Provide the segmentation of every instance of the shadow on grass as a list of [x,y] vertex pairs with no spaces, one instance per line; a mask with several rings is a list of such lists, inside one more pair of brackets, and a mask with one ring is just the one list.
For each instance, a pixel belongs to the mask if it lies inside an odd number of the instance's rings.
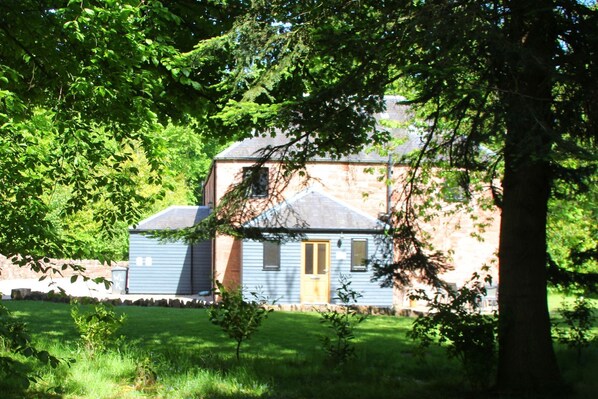
[[[243,343],[241,362],[235,360],[235,345],[220,329],[210,323],[204,309],[116,307],[117,313],[126,313],[127,319],[120,332],[125,336],[125,346],[121,356],[134,359],[133,364],[149,357],[152,370],[158,375],[161,387],[155,397],[182,398],[188,397],[233,398],[364,398],[463,398],[462,378],[455,374],[456,363],[446,361],[443,354],[436,350],[424,361],[412,355],[412,342],[404,335],[411,321],[393,317],[372,317],[357,328],[355,344],[357,357],[343,366],[328,362],[321,347],[321,337],[329,332],[317,313],[305,313],[273,312],[250,340]],[[64,304],[24,301],[8,303],[8,307],[28,324],[33,337],[43,345],[52,346],[58,342],[65,347],[76,347],[78,337],[70,315],[70,305]],[[96,362],[85,367],[91,369],[108,368],[98,360],[80,359],[79,363]],[[121,384],[132,384],[136,372],[133,368]],[[60,397],[55,395],[41,396],[37,397],[54,398]],[[84,367],[78,363],[74,367]]]
[[[80,356],[73,368],[60,371],[72,382],[64,383],[65,397],[173,398],[331,398],[377,398],[482,398],[488,396],[468,391],[458,362],[446,359],[444,350],[433,347],[423,359],[413,355],[414,344],[406,335],[413,320],[386,316],[372,317],[357,327],[354,340],[357,357],[342,365],[329,363],[321,347],[320,337],[329,332],[317,313],[273,312],[250,340],[243,343],[241,361],[235,359],[235,345],[220,329],[210,323],[205,310],[201,309],[123,307],[116,307],[117,313],[126,313],[127,319],[122,330],[126,343],[111,361],[127,360],[131,365],[115,377],[103,375],[115,379],[119,391],[105,396],[72,392],[74,386],[84,390],[87,381],[94,378],[94,371],[113,367],[105,358],[89,359]],[[76,346],[78,337],[70,315],[70,306],[65,304],[20,301],[6,303],[7,308],[27,322],[34,338],[44,346],[61,345],[67,348]],[[139,372],[135,365],[147,361],[148,370],[158,376],[156,386],[144,386],[135,383]],[[55,399],[63,397],[60,393],[47,393],[39,390],[28,397]],[[580,381],[584,383],[593,378],[586,375]],[[84,377],[72,377],[73,373]]]

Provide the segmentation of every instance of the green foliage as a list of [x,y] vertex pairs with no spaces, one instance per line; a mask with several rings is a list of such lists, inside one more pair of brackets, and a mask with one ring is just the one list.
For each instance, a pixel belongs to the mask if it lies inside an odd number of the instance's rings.
[[263,322],[274,309],[267,308],[267,299],[255,292],[251,292],[252,299],[247,301],[244,297],[242,288],[238,287],[234,288],[227,288],[220,282],[216,280],[217,293],[220,297],[220,301],[212,306],[208,311],[209,320],[214,324],[218,326],[232,339],[236,342],[236,359],[240,360],[240,350],[241,344],[255,333]]
[[558,341],[572,349],[576,350],[578,364],[581,360],[582,350],[587,347],[596,340],[596,336],[592,332],[595,309],[590,301],[583,297],[579,297],[574,300],[572,305],[565,303],[558,311],[563,320],[562,322],[557,322],[553,324],[553,330]]
[[81,312],[81,307],[76,301],[71,304],[71,316],[80,335],[80,338],[86,349],[92,355],[99,352],[103,352],[112,346],[117,345],[123,338],[115,335],[127,319],[125,314],[117,316],[112,306],[101,303],[95,304],[93,311]]
[[172,175],[182,177],[187,192],[185,200],[185,203],[194,204],[202,203],[203,183],[209,171],[214,156],[221,151],[230,143],[230,138],[207,137],[209,136],[198,131],[197,120],[193,123],[186,126],[175,125],[171,123],[166,126],[162,132],[164,143],[166,147],[167,156],[166,162],[167,168]]
[[[194,60],[206,60],[215,52],[231,49],[233,59],[220,84],[229,101],[219,116],[243,130],[252,128],[264,135],[279,127],[292,141],[289,164],[300,168],[308,160],[323,154],[334,157],[361,150],[364,145],[383,143],[388,136],[376,131],[373,114],[384,110],[384,94],[389,91],[406,97],[398,102],[411,106],[416,118],[413,125],[422,147],[401,161],[414,167],[403,185],[403,197],[397,203],[405,207],[392,215],[403,241],[397,244],[411,250],[404,259],[382,270],[391,279],[402,276],[404,270],[419,272],[428,283],[435,280],[429,270],[446,265],[445,258],[435,252],[428,253],[417,222],[428,217],[415,207],[423,190],[420,183],[422,164],[455,168],[465,173],[482,171],[484,184],[501,210],[500,264],[501,294],[501,352],[499,391],[507,392],[557,386],[560,379],[550,338],[549,316],[544,304],[544,290],[530,287],[545,287],[547,205],[558,181],[589,181],[597,172],[596,132],[598,124],[598,108],[593,106],[598,90],[598,65],[593,49],[598,46],[598,9],[586,1],[521,0],[514,2],[478,1],[341,1],[291,2],[283,0],[254,1],[229,32],[204,42],[187,55]],[[532,295],[528,305],[543,321],[528,319],[520,301]],[[530,349],[530,355],[520,352],[521,345]],[[584,184],[571,184],[576,192]],[[516,385],[525,380],[526,387]]]
[[355,356],[355,348],[350,341],[355,338],[354,331],[355,327],[368,317],[364,314],[359,314],[356,305],[357,301],[362,295],[351,288],[351,281],[347,276],[341,275],[339,282],[339,286],[336,290],[336,296],[334,299],[339,301],[341,305],[324,310],[318,311],[321,317],[320,322],[332,330],[334,337],[326,336],[321,337],[322,341],[323,347],[329,358],[336,364],[342,364],[348,361],[351,357]]
[[212,100],[213,83],[227,62],[222,53],[195,75],[178,64],[179,55],[192,49],[198,41],[220,34],[231,26],[233,19],[244,10],[226,3],[202,2],[182,5],[176,2],[144,1],[68,1],[56,3],[9,0],[3,3],[0,22],[0,124],[2,131],[0,138],[0,214],[0,253],[8,257],[18,256],[22,264],[44,272],[42,257],[119,259],[126,255],[126,227],[133,224],[145,215],[154,200],[159,199],[172,183],[167,168],[167,143],[160,134],[167,121],[191,124],[190,113],[196,118],[195,129],[219,138],[218,121],[206,117],[215,104]]
[[422,299],[428,302],[428,314],[421,315],[415,320],[409,335],[413,339],[418,340],[420,349],[428,348],[432,343],[437,343],[446,348],[449,356],[456,358],[461,362],[466,376],[469,382],[475,390],[489,388],[494,371],[496,356],[496,349],[497,319],[496,314],[482,314],[478,307],[482,297],[486,294],[485,289],[479,281],[479,276],[475,273],[473,277],[467,284],[455,291],[449,289],[437,291],[431,299],[423,289],[413,295],[413,299]]
[[549,217],[547,227],[547,236],[550,267],[549,272],[550,283],[562,289],[572,290],[579,295],[589,291],[598,291],[598,227],[595,222],[598,218],[598,209],[595,205],[598,201],[598,176],[589,179],[589,185],[581,192],[576,192],[563,182],[556,185],[557,196],[549,201]]
[[23,390],[29,387],[31,382],[36,382],[39,378],[26,362],[27,359],[35,360],[42,364],[50,365],[52,368],[56,368],[61,362],[59,359],[51,355],[46,350],[38,350],[32,343],[26,324],[16,319],[4,305],[0,304],[0,386],[3,391],[19,390]]
[[154,388],[157,381],[157,373],[155,367],[151,358],[145,355],[138,363],[135,370],[135,378],[134,382],[135,386],[138,390],[145,391],[150,390]]

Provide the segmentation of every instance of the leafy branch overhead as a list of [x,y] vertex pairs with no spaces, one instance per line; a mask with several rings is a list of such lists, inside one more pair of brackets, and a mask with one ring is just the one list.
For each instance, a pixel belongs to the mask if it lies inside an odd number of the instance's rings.
[[[384,135],[376,132],[373,114],[382,111],[384,93],[398,94],[415,110],[422,143],[420,151],[406,159],[413,168],[407,181],[403,205],[394,215],[399,226],[408,226],[400,234],[417,238],[421,247],[412,239],[413,261],[420,261],[430,253],[416,221],[427,218],[425,210],[415,200],[426,196],[432,166],[461,171],[464,189],[472,183],[488,190],[501,211],[499,262],[500,296],[498,371],[498,390],[505,393],[555,390],[562,384],[552,346],[546,302],[547,266],[547,220],[559,213],[554,201],[564,191],[574,195],[594,186],[597,166],[595,133],[598,126],[598,63],[596,59],[598,10],[587,2],[539,0],[490,2],[478,1],[331,1],[310,3],[275,0],[253,2],[243,17],[217,39],[206,41],[189,53],[189,66],[218,49],[229,49],[233,56],[226,75],[218,83],[228,101],[219,116],[228,123],[268,134],[279,128],[293,141],[301,137],[310,137],[303,150],[309,157],[325,153],[341,156],[372,142],[384,142]],[[384,271],[387,276],[402,277],[401,263]],[[564,258],[569,269],[586,268],[588,263],[576,267]],[[592,247],[584,244],[583,253],[592,254]],[[551,244],[552,252],[562,249]],[[524,300],[529,306],[518,306]]]
[[[211,82],[222,72],[226,59],[203,70],[190,86],[188,72],[175,66],[176,57],[192,48],[199,40],[221,34],[243,9],[230,10],[223,4],[198,4],[191,8],[178,2],[140,1],[76,1],[46,2],[9,0],[0,5],[0,38],[3,44],[0,50],[0,185],[4,188],[0,194],[0,253],[6,256],[21,255],[20,259],[31,259],[30,266],[36,269],[44,255],[59,258],[120,257],[127,226],[134,224],[163,193],[160,189],[142,190],[147,184],[166,187],[169,183],[165,168],[175,167],[164,151],[165,144],[161,133],[168,121],[190,124],[200,134],[214,133],[221,124],[207,117],[217,106]],[[98,248],[98,234],[107,245]],[[195,23],[198,14],[205,18],[205,23]],[[218,132],[232,137],[231,131],[224,128]],[[218,25],[206,22],[211,18],[218,18]]]
[[[7,0],[0,3],[0,187],[0,252],[37,268],[45,256],[82,257],[89,253],[86,241],[62,228],[80,215],[91,202],[102,206],[91,218],[105,232],[117,223],[134,224],[153,195],[140,195],[136,157],[145,157],[150,168],[147,178],[159,184],[164,158],[158,132],[165,124],[196,121],[195,128],[206,137],[239,139],[258,134],[271,135],[280,130],[292,143],[282,160],[299,172],[308,160],[325,154],[333,159],[359,151],[366,144],[384,145],[389,139],[388,130],[376,128],[374,114],[384,111],[384,95],[390,93],[415,111],[413,127],[421,142],[420,150],[400,160],[413,168],[406,178],[400,206],[393,215],[398,226],[397,236],[410,238],[407,257],[427,267],[444,264],[441,253],[429,263],[431,250],[420,226],[438,206],[428,199],[435,167],[459,171],[462,188],[486,188],[501,211],[499,262],[498,390],[501,394],[551,392],[563,385],[552,346],[546,297],[547,253],[571,272],[595,273],[595,229],[582,224],[585,238],[558,225],[565,208],[579,195],[587,195],[579,221],[591,215],[596,179],[596,133],[598,126],[598,9],[587,1],[557,0],[480,1],[334,0],[310,2],[278,0],[193,2],[168,0],[68,1]],[[559,239],[548,227],[565,232],[562,242],[579,242],[574,249],[547,243],[546,236]],[[383,272],[403,279],[404,265],[399,262]],[[225,230],[227,212],[221,212],[210,223]]]

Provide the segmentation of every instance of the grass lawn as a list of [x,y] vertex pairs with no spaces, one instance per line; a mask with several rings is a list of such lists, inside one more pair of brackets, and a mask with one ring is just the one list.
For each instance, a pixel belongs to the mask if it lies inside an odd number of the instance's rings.
[[[41,370],[42,379],[31,388],[28,398],[263,398],[478,398],[484,396],[469,389],[458,362],[446,359],[444,350],[434,347],[422,358],[413,354],[415,345],[406,335],[412,319],[383,316],[371,317],[357,328],[355,342],[357,357],[343,366],[336,366],[327,362],[318,338],[327,332],[317,313],[273,312],[252,339],[243,344],[241,362],[235,361],[235,344],[209,322],[205,310],[164,308],[118,307],[116,313],[126,313],[127,319],[121,331],[126,342],[118,349],[91,357],[80,347],[76,330],[70,315],[70,305],[27,301],[2,302],[16,315],[26,321],[36,343],[59,357],[75,359],[74,363],[63,365],[55,370]],[[577,365],[574,353],[557,345],[557,351],[564,375],[577,389],[577,398],[594,398],[598,388],[598,345],[594,344],[584,355],[583,364]]]

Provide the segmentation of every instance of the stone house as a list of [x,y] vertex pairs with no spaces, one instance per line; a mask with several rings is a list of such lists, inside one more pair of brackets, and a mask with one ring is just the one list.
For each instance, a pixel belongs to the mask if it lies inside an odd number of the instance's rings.
[[[322,157],[309,160],[303,174],[281,179],[283,166],[276,156],[256,167],[262,148],[284,144],[287,139],[284,135],[253,137],[234,144],[216,156],[204,187],[204,206],[217,207],[231,188],[247,179],[254,166],[254,180],[245,188],[247,213],[238,218],[237,223],[260,232],[262,239],[277,231],[295,233],[297,237],[287,240],[277,237],[264,241],[218,234],[212,241],[212,277],[229,285],[240,284],[252,290],[260,286],[264,294],[282,304],[311,304],[334,303],[340,276],[344,275],[352,281],[352,288],[361,293],[360,303],[364,305],[405,307],[414,306],[402,290],[380,287],[365,259],[388,256],[388,240],[384,238],[386,216],[398,200],[399,184],[406,170],[404,165],[393,163],[392,159],[375,151],[363,151],[359,154],[337,159]],[[443,276],[445,280],[459,286],[484,265],[491,263],[498,245],[498,218],[491,213],[476,209],[478,219],[489,219],[484,232],[475,234],[474,221],[466,215],[454,214],[426,224],[426,228],[436,248],[452,253],[454,269]],[[393,136],[404,138],[392,149],[395,156],[409,153],[420,145],[418,133],[407,128],[390,128]],[[395,121],[394,126],[403,126],[407,118],[406,109],[389,98],[386,111],[377,119]]]

